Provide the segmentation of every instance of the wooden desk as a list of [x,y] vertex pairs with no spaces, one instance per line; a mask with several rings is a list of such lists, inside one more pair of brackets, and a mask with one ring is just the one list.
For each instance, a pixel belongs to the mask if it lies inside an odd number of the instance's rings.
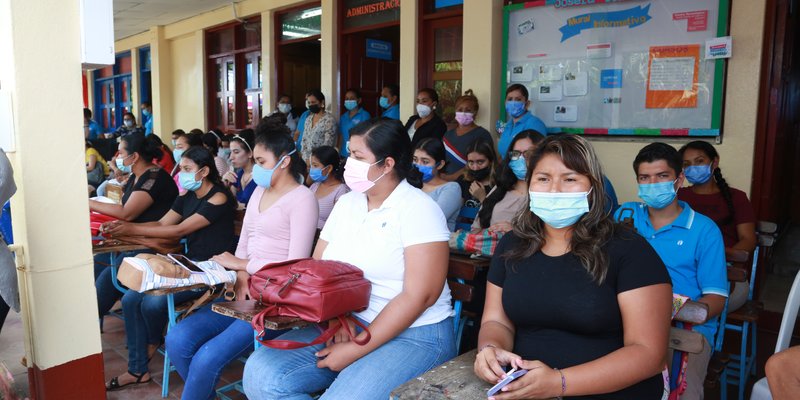
[[118,253],[132,251],[144,251],[150,249],[147,247],[142,245],[134,244],[130,244],[111,239],[103,242],[104,244],[92,246],[93,255],[105,254],[112,253]]
[[413,399],[432,400],[448,399],[469,400],[487,400],[486,392],[492,385],[483,381],[474,374],[473,366],[477,350],[473,350],[440,365],[420,376],[411,380],[396,388],[390,393],[390,400],[409,400]]
[[[220,302],[212,304],[212,311],[224,315],[239,319],[248,322],[252,322],[253,317],[266,308],[255,300],[245,300],[243,301]],[[284,330],[293,328],[307,326],[309,322],[297,318],[287,317],[271,317],[264,320],[264,328],[271,330]]]

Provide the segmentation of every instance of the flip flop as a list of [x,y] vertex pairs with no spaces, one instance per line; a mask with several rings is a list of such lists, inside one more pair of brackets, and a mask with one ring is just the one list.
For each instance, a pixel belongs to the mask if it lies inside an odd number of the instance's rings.
[[137,380],[132,382],[121,385],[119,383],[119,377],[115,377],[111,379],[106,386],[106,391],[110,392],[111,391],[115,391],[120,390],[128,386],[135,385],[144,384],[148,383],[153,379],[149,378],[143,381],[142,378],[145,374],[145,373],[138,375],[129,371],[127,372]]

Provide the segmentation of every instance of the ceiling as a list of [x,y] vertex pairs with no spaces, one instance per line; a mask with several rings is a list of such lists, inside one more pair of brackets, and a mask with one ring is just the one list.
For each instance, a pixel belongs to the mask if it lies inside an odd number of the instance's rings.
[[[232,1],[228,0],[113,0],[115,40],[117,40],[149,30],[153,26],[169,24],[225,6],[230,7]],[[233,18],[233,10],[230,17]]]

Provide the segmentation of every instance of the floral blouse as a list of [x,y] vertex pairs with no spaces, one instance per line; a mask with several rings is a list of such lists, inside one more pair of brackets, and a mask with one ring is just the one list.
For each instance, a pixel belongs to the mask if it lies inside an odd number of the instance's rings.
[[336,148],[336,134],[337,128],[335,116],[325,111],[317,123],[313,125],[313,118],[310,114],[305,121],[304,130],[301,145],[301,154],[304,161],[309,162],[313,149],[326,145]]

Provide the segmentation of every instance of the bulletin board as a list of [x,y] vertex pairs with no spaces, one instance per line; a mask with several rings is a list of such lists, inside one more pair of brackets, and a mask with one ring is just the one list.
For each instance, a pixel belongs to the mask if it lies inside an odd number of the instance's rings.
[[658,136],[720,137],[726,58],[731,56],[731,41],[727,36],[729,0],[539,0],[521,4],[508,5],[504,9],[504,32],[503,59],[505,84],[520,83],[528,88],[532,112],[544,121],[549,131],[589,135]]

